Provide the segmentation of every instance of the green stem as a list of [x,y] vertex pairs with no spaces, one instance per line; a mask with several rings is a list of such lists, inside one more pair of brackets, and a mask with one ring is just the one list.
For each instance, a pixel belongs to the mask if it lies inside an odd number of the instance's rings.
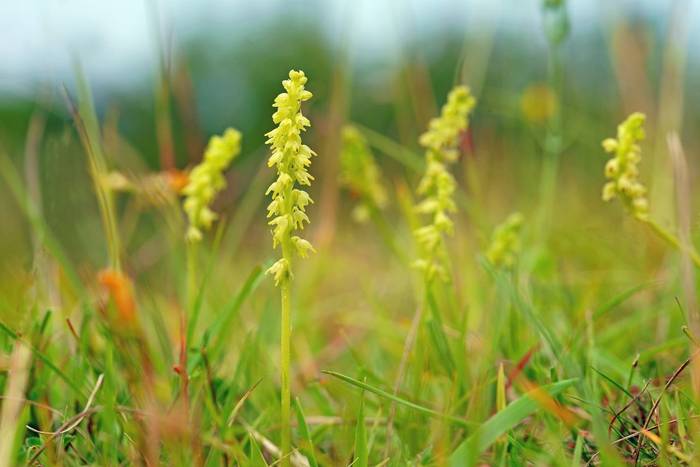
[[689,245],[683,245],[675,235],[664,228],[657,223],[651,220],[641,220],[646,224],[661,238],[674,248],[680,252],[688,255],[696,267],[700,268],[700,256],[693,246]]
[[103,149],[100,140],[101,136],[99,122],[93,104],[92,95],[87,81],[79,64],[76,64],[76,78],[78,89],[78,106],[76,110],[69,98],[69,103],[78,131],[81,141],[88,155],[89,167],[98,200],[102,221],[107,238],[108,250],[111,269],[121,273],[120,244],[112,190],[106,185],[105,180],[108,174],[108,170]]
[[197,263],[198,256],[197,241],[186,241],[186,274],[187,278],[186,293],[186,316],[189,317],[187,324],[187,342],[190,343],[193,337],[199,313],[199,307],[197,305],[197,285],[198,281],[197,276],[198,272]]
[[291,321],[291,303],[290,282],[288,277],[281,282],[281,339],[280,343],[281,377],[281,467],[288,467],[290,466],[289,456],[291,452],[291,433],[290,416],[291,412],[290,363]]
[[557,187],[557,178],[559,170],[560,155],[562,150],[562,112],[561,114],[563,91],[563,64],[561,56],[561,42],[552,38],[545,29],[548,44],[547,55],[547,79],[549,88],[556,98],[556,107],[547,120],[544,139],[544,149],[540,185],[540,209],[537,227],[540,235],[548,236],[550,227],[551,219]]
[[[293,246],[289,229],[287,229],[280,242],[283,257],[287,262],[288,270],[286,276],[280,281],[281,301],[280,367],[281,403],[281,453],[280,466],[285,467],[290,467],[291,445],[291,390],[290,386],[291,334],[291,282],[293,255]],[[293,184],[290,184],[284,192],[283,197],[285,204],[284,210],[290,219],[292,218],[293,206],[292,200]],[[281,172],[290,173],[289,165]]]
[[107,234],[108,247],[109,251],[111,266],[116,272],[121,272],[121,265],[119,237],[112,192],[108,187],[104,186],[104,174],[102,180],[96,181],[96,185],[99,185],[98,190],[102,191],[101,196],[99,196],[102,216]]
[[111,269],[117,272],[121,272],[120,249],[118,231],[115,214],[113,198],[111,190],[106,186],[104,180],[107,175],[107,171],[103,163],[97,160],[95,149],[92,146],[86,135],[84,141],[84,145],[88,154],[90,171],[98,201],[99,210],[103,226],[107,239],[107,246]]

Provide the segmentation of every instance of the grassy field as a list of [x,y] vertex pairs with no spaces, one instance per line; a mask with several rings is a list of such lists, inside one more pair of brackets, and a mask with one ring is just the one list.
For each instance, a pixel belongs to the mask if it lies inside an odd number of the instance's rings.
[[[147,111],[127,98],[106,104],[77,60],[71,82],[35,96],[25,105],[0,104],[0,256],[0,465],[346,466],[697,465],[700,430],[700,332],[695,171],[697,95],[686,69],[682,6],[670,12],[667,34],[654,43],[641,25],[620,20],[601,48],[592,43],[571,51],[572,25],[564,0],[538,1],[546,50],[530,63],[522,46],[492,37],[445,42],[444,55],[406,55],[376,87],[345,63],[349,52],[329,53],[311,30],[288,45],[269,40],[276,52],[239,73],[255,92],[233,100],[236,112],[206,131],[196,93],[218,93],[208,85],[201,43],[172,62],[163,51]],[[574,59],[579,53],[602,65],[594,71]],[[232,52],[244,64],[251,50]]]

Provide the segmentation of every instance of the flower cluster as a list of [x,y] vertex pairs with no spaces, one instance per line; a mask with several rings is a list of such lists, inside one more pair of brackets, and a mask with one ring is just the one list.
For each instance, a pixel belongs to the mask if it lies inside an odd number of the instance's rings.
[[644,124],[645,116],[641,113],[633,113],[622,123],[618,126],[616,139],[612,138],[605,139],[602,143],[604,150],[613,156],[605,165],[605,175],[608,180],[603,189],[602,197],[604,201],[609,201],[617,197],[621,199],[623,203],[635,218],[642,220],[648,220],[649,207],[646,195],[646,189],[639,179],[639,172],[638,165],[641,159],[641,150],[638,143],[645,138]]
[[523,222],[523,215],[517,212],[512,214],[501,224],[497,226],[492,235],[491,242],[485,256],[491,264],[499,268],[510,269],[516,264],[517,258],[521,248],[520,233]]
[[300,237],[291,234],[296,230],[303,229],[305,223],[310,222],[305,212],[306,206],[313,202],[308,193],[294,185],[308,186],[313,179],[307,170],[311,163],[311,157],[316,154],[307,146],[302,143],[301,134],[311,123],[301,112],[301,103],[311,98],[312,94],[303,87],[308,80],[303,71],[291,70],[289,74],[289,79],[282,82],[285,92],[280,94],[275,98],[273,106],[277,109],[272,118],[277,127],[266,134],[272,153],[268,161],[268,167],[276,167],[278,177],[269,187],[266,194],[271,194],[272,200],[267,209],[270,220],[269,225],[273,226],[273,247],[282,246],[282,257],[268,269],[267,273],[272,274],[277,284],[291,276],[291,260],[294,252],[303,258],[314,250],[311,244]]
[[417,206],[418,213],[431,216],[431,222],[415,231],[415,236],[420,249],[421,257],[413,264],[423,272],[429,281],[437,276],[446,281],[449,277],[445,266],[447,255],[444,245],[444,235],[453,233],[453,223],[448,214],[457,211],[453,196],[456,186],[455,180],[447,168],[447,164],[456,161],[459,155],[458,144],[460,134],[467,129],[469,122],[468,117],[475,104],[475,100],[466,86],[458,86],[451,91],[439,117],[431,120],[428,131],[421,135],[419,143],[426,148],[426,171],[419,184],[418,193],[424,198]]
[[218,192],[225,188],[226,184],[223,172],[240,152],[241,142],[241,133],[235,129],[229,128],[220,136],[216,135],[211,138],[206,148],[203,159],[189,174],[188,181],[181,192],[185,195],[184,208],[190,223],[187,233],[187,239],[194,242],[202,240],[202,230],[208,230],[217,216],[209,207]]
[[459,157],[458,140],[461,133],[467,129],[469,123],[467,117],[476,104],[475,98],[471,95],[469,88],[465,86],[457,86],[451,91],[439,117],[431,119],[428,130],[420,136],[419,143],[428,150],[427,158],[433,157],[445,162],[453,162]]
[[353,217],[360,222],[366,221],[369,217],[371,210],[385,208],[387,201],[387,194],[381,183],[381,173],[363,135],[354,126],[345,126],[342,131],[341,172],[340,180],[342,185],[348,188],[353,195],[359,198],[359,202],[353,210]]

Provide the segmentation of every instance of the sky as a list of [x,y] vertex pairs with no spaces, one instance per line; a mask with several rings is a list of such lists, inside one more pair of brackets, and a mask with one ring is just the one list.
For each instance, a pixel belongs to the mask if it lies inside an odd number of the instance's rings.
[[[391,57],[406,35],[410,24],[410,34],[428,34],[448,27],[475,30],[497,27],[514,31],[539,31],[541,27],[540,0],[196,0],[26,0],[22,1],[0,1],[0,93],[31,93],[38,82],[58,83],[71,77],[73,60],[78,57],[94,84],[105,87],[128,87],[152,72],[157,63],[158,33],[175,47],[205,33],[221,40],[234,40],[243,37],[269,18],[284,16],[310,16],[324,28],[330,41],[339,41],[340,31],[349,31],[354,59],[361,60],[381,56]],[[630,12],[652,18],[667,18],[674,0],[568,0],[568,6],[574,34],[582,34],[589,28]],[[690,16],[690,53],[700,54],[700,0],[679,0]]]

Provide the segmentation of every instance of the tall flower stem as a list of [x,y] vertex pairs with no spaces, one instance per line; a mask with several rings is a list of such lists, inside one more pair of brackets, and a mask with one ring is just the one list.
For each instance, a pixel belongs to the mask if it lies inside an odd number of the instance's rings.
[[273,218],[267,223],[272,226],[273,248],[280,246],[283,256],[266,271],[274,277],[276,285],[280,287],[281,301],[280,371],[281,401],[281,466],[290,466],[291,442],[290,406],[291,402],[290,374],[291,346],[291,295],[292,263],[295,256],[305,257],[314,250],[311,244],[299,236],[293,235],[294,231],[303,229],[304,223],[310,222],[304,210],[312,201],[307,192],[297,187],[308,186],[314,178],[306,171],[315,152],[301,142],[301,134],[311,124],[301,111],[301,103],[311,98],[312,94],[304,88],[307,78],[302,71],[290,70],[289,79],[282,82],[286,92],[278,95],[275,99],[273,106],[277,109],[273,115],[273,120],[278,126],[266,134],[272,153],[268,161],[268,166],[276,168],[278,176],[268,189],[266,194],[271,194],[272,201],[268,206],[268,217]]
[[187,341],[189,342],[192,338],[198,317],[197,299],[198,267],[197,269],[198,257],[198,242],[192,241],[187,241],[186,252],[186,293]]
[[549,89],[556,98],[557,105],[549,117],[546,126],[540,184],[540,211],[538,215],[537,224],[540,234],[547,237],[557,188],[557,179],[562,148],[562,116],[563,76],[564,68],[561,53],[561,45],[568,35],[568,17],[564,0],[544,0],[542,8],[544,28],[548,46],[547,51],[547,78]]
[[[292,312],[291,299],[291,275],[286,275],[280,282],[281,311],[280,322],[280,363],[281,429],[281,467],[290,467],[291,445],[291,384],[290,380],[291,368],[291,316]],[[292,246],[289,238],[283,238],[281,242],[282,257],[286,260],[291,270],[292,260]],[[287,204],[291,198],[291,185],[284,196]],[[289,206],[290,211],[293,206]]]
[[281,328],[280,351],[281,406],[281,445],[282,455],[281,466],[286,467],[290,466],[289,455],[291,451],[291,396],[290,375],[291,331],[291,300],[290,281],[287,278],[280,283],[281,299]]
[[688,254],[688,255],[696,267],[700,269],[700,255],[694,247],[682,244],[677,236],[655,222],[650,220],[643,220],[643,222],[649,226],[653,232],[675,249],[682,253]]

